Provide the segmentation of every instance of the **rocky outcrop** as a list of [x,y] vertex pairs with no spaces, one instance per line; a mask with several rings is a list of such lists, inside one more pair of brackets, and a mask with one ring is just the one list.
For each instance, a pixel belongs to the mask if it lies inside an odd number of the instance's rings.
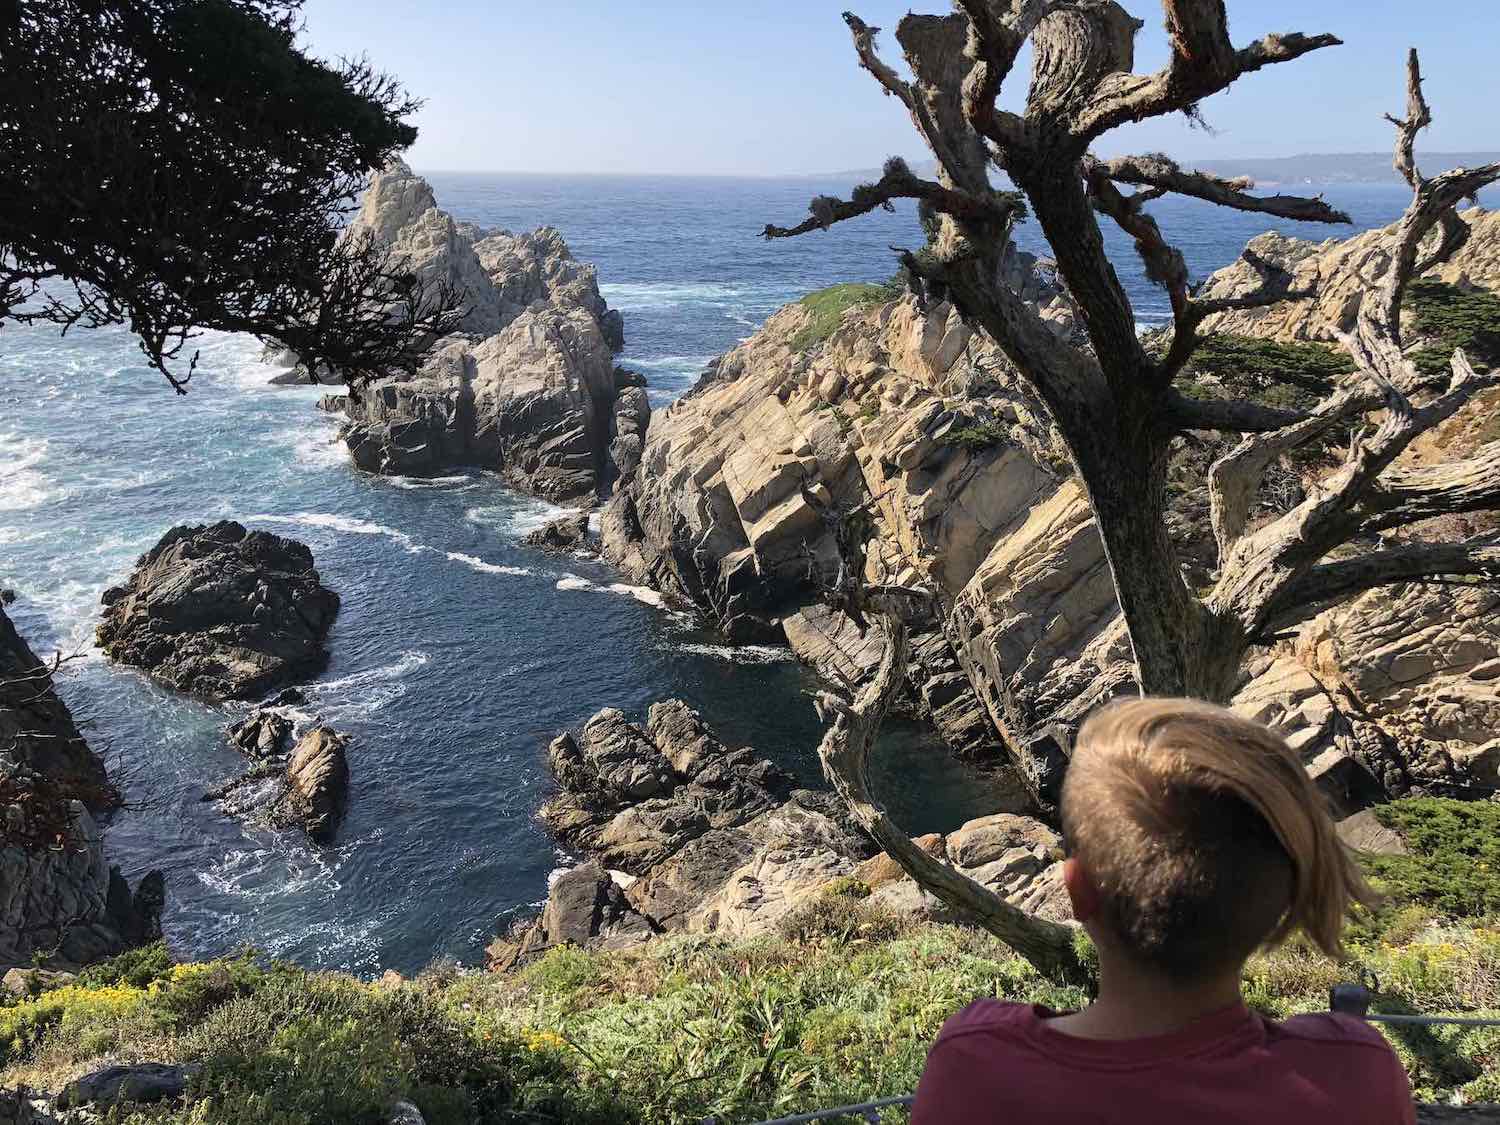
[[[229,742],[253,763],[244,774],[204,794],[204,800],[219,801],[232,814],[258,817],[272,826],[300,829],[315,843],[331,844],[347,811],[350,789],[350,772],[347,753],[351,738],[317,721],[299,731],[299,723],[308,719],[288,703],[261,708],[227,729]],[[285,747],[294,734],[298,736],[289,753]]]
[[[1389,263],[1395,226],[1366,232],[1346,240],[1331,239],[1318,243],[1269,232],[1251,240],[1240,259],[1209,277],[1198,293],[1204,299],[1241,298],[1263,286],[1265,277],[1256,262],[1290,274],[1292,289],[1314,289],[1317,295],[1311,300],[1285,302],[1267,308],[1231,311],[1207,318],[1203,331],[1229,332],[1284,341],[1330,341],[1352,329],[1367,278],[1381,276]],[[1475,207],[1461,214],[1472,230],[1469,241],[1449,260],[1423,276],[1456,285],[1500,291],[1500,213]]]
[[147,875],[133,892],[116,868],[109,866],[95,815],[119,802],[108,782],[103,763],[87,745],[55,690],[50,666],[40,662],[0,608],[0,969],[42,961],[55,966],[81,966],[158,937],[165,882],[159,872]]
[[103,761],[87,746],[68,709],[54,690],[52,665],[39,659],[15,627],[0,604],[0,770],[21,766],[64,786],[71,795],[85,802],[95,812],[113,806],[117,799],[107,782]]
[[287,764],[285,789],[273,813],[273,819],[297,825],[315,842],[328,843],[332,841],[347,809],[349,794],[349,770],[346,751],[350,738],[324,726],[316,726],[299,740]]
[[321,584],[311,551],[299,542],[225,521],[209,526],[176,526],[139,560],[127,581],[103,594],[104,618],[96,633],[99,644],[112,659],[144,668],[155,679],[173,688],[217,699],[247,699],[320,670],[326,661],[325,641],[339,604],[338,596]]
[[559,502],[589,500],[617,475],[615,453],[630,463],[633,435],[644,429],[644,399],[617,406],[617,379],[611,355],[623,346],[623,322],[599,294],[595,268],[575,260],[558,231],[546,227],[522,236],[458,223],[437,207],[430,186],[399,161],[373,179],[349,237],[368,236],[385,245],[420,278],[447,280],[464,294],[469,307],[461,335],[437,342],[418,373],[379,381],[329,407],[342,408],[349,420],[341,432],[356,465],[369,472],[422,475],[466,465],[495,469],[514,487]]
[[42,963],[50,967],[82,966],[159,938],[165,887],[161,873],[152,871],[132,891],[118,869],[107,864],[102,833],[84,804],[61,793],[51,781],[24,767],[0,767],[0,928],[0,969]]
[[[554,882],[542,917],[490,946],[491,966],[505,968],[559,942],[614,947],[636,943],[654,933],[680,931],[748,936],[768,932],[799,907],[825,894],[831,881],[844,877],[866,882],[878,900],[900,912],[939,917],[941,912],[855,829],[832,794],[796,788],[782,771],[750,750],[726,748],[688,705],[676,700],[652,705],[643,727],[612,708],[596,713],[578,736],[562,734],[550,745],[549,760],[560,789],[539,816],[563,844],[589,858]],[[950,838],[963,869],[1018,900],[1040,892],[1034,879],[1051,866],[1055,835],[1038,821],[1002,815],[967,824]]]
[[570,552],[584,549],[588,544],[590,517],[588,512],[578,512],[560,517],[529,533],[522,539],[525,544],[551,552]]
[[[824,606],[810,577],[831,578],[837,564],[829,509],[868,512],[872,530],[865,577],[871,581],[926,581],[947,608],[939,629],[913,639],[909,706],[932,719],[950,744],[970,752],[1008,751],[1038,803],[1054,802],[1066,764],[1069,729],[1098,702],[1133,687],[1129,650],[1103,549],[1087,500],[1041,406],[1001,355],[943,303],[922,309],[906,298],[854,306],[826,338],[809,340],[811,312],[799,302],[776,313],[755,336],[717,361],[692,392],[652,417],[638,470],[622,482],[599,520],[603,552],[634,579],[704,609],[734,641],[783,641],[833,683],[857,683],[873,671],[883,639]],[[1491,740],[1491,656],[1500,640],[1500,609],[1484,591],[1408,586],[1375,592],[1304,625],[1297,638],[1249,660],[1236,705],[1281,727],[1339,810],[1351,812],[1389,793],[1493,785],[1500,749]],[[1372,268],[1388,235],[1376,231],[1347,242],[1278,250],[1275,235],[1258,241],[1264,256],[1292,261],[1299,284],[1315,276],[1348,296],[1360,263]],[[1440,276],[1470,284],[1500,285],[1500,219],[1469,212],[1476,234]],[[1074,332],[1070,307],[1039,266],[1017,255],[1011,279],[1061,333]],[[1266,335],[1319,336],[1339,319],[1317,302],[1284,306],[1312,318],[1298,328],[1269,318],[1283,312],[1256,310],[1220,327]],[[1250,283],[1243,263],[1209,282],[1211,296],[1233,296]]]

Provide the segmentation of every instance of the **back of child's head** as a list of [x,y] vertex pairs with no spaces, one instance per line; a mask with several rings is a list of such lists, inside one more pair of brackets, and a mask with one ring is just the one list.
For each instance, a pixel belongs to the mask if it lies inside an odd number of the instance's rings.
[[1100,896],[1098,916],[1127,958],[1173,979],[1190,982],[1237,968],[1252,952],[1302,929],[1325,953],[1337,954],[1345,915],[1352,901],[1370,902],[1372,895],[1333,828],[1321,796],[1296,755],[1278,735],[1221,707],[1194,700],[1160,698],[1117,702],[1098,711],[1081,728],[1063,789],[1061,813],[1069,854],[1076,858]]

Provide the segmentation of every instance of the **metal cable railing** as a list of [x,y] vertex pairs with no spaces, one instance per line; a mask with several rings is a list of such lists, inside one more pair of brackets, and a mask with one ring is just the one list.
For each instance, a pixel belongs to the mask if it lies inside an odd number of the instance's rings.
[[[1406,1014],[1371,1013],[1368,1009],[1375,997],[1373,992],[1363,984],[1345,983],[1335,986],[1330,993],[1330,1012],[1355,1016],[1371,1021],[1397,1025],[1456,1025],[1481,1027],[1500,1026],[1500,1018],[1452,1017]],[[808,1125],[845,1118],[861,1120],[869,1125],[880,1125],[883,1110],[910,1107],[914,1101],[914,1094],[825,1109],[760,1122],[759,1125]],[[720,1125],[715,1118],[707,1118],[701,1125]]]

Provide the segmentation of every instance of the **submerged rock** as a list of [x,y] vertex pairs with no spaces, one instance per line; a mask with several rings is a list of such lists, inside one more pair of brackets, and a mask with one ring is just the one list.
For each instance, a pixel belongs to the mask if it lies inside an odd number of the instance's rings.
[[338,596],[321,584],[311,551],[304,544],[261,531],[250,532],[234,521],[224,521],[210,526],[176,526],[139,560],[127,582],[104,593],[105,617],[97,632],[98,643],[112,659],[144,668],[153,678],[175,689],[219,699],[246,699],[319,670],[327,660],[325,641],[339,604]]

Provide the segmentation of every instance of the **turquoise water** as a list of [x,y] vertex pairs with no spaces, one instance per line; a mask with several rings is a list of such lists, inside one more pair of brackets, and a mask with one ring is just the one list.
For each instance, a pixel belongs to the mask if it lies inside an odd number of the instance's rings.
[[[271,388],[255,341],[209,334],[189,396],[179,397],[146,367],[127,332],[6,328],[0,332],[0,583],[20,594],[10,613],[39,652],[78,653],[61,674],[59,688],[130,802],[108,825],[110,853],[131,878],[154,866],[168,873],[167,937],[185,955],[211,955],[247,944],[312,966],[415,969],[444,954],[471,961],[498,925],[544,898],[548,873],[566,861],[532,818],[547,792],[545,742],[605,705],[641,714],[651,701],[679,695],[704,711],[728,742],[746,743],[815,782],[818,726],[809,701],[810,677],[777,649],[729,650],[692,615],[667,611],[596,563],[544,557],[519,541],[555,511],[472,472],[431,481],[361,476],[333,442],[333,421],[313,409],[319,388]],[[354,735],[352,808],[337,844],[327,849],[230,819],[199,796],[243,767],[221,733],[238,712],[174,695],[105,662],[90,645],[101,594],[172,524],[223,518],[294,536],[311,545],[325,581],[343,597],[328,669],[307,690],[311,710]],[[657,403],[689,386],[708,359],[746,335],[777,306],[817,286],[890,274],[889,244],[919,239],[912,213],[875,214],[841,232],[770,244],[754,236],[765,222],[791,220],[824,185],[814,181],[435,176],[438,201],[460,218],[517,229],[556,224],[581,258],[598,263],[605,294],[626,315],[627,363],[647,374]],[[914,830],[941,829],[988,810],[985,777],[953,762],[925,732],[895,729],[887,740],[881,765],[902,779],[884,787],[891,805]],[[1166,212],[1195,270],[1227,262],[1266,221],[1200,209]],[[1347,188],[1331,195],[1365,224],[1388,221],[1404,203],[1398,191]],[[1149,321],[1166,308],[1121,255],[1121,268]]]

